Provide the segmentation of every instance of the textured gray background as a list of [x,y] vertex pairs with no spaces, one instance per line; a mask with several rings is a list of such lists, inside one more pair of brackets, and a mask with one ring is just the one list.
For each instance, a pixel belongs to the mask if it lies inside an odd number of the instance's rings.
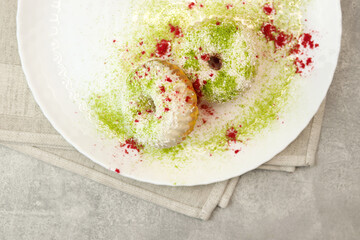
[[360,12],[360,0],[342,0],[342,6],[344,31],[340,59],[333,83],[329,92],[316,166],[310,169],[300,169],[293,174],[261,171],[254,171],[243,175],[228,209],[216,210],[210,221],[206,222],[189,218],[143,201],[70,173],[45,164],[39,161],[17,153],[4,147],[0,147],[0,239],[278,239],[327,239],[360,239]]

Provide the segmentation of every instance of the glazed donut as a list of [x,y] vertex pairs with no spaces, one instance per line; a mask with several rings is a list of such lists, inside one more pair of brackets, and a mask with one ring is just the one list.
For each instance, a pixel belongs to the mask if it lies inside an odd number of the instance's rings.
[[174,46],[174,53],[177,64],[182,67],[193,83],[195,89],[200,97],[204,97],[208,102],[225,102],[231,100],[250,87],[253,78],[256,72],[257,64],[256,54],[251,42],[251,32],[240,23],[234,20],[225,18],[210,18],[192,25],[185,33],[180,44]]
[[135,139],[141,144],[148,145],[159,148],[170,148],[182,142],[193,130],[198,116],[197,97],[192,85],[190,81],[182,70],[176,66],[165,61],[159,60],[151,60],[142,65],[132,72],[126,81],[126,89],[124,90],[125,98],[125,102],[123,111],[129,121],[130,130],[133,134]]

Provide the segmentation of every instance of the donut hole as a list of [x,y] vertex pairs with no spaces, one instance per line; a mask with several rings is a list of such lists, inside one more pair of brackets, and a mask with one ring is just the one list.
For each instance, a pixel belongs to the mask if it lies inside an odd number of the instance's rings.
[[137,111],[140,112],[148,113],[152,113],[156,111],[156,109],[154,101],[151,97],[143,95],[141,95],[136,102],[137,107]]
[[217,71],[221,69],[222,67],[222,60],[219,54],[215,54],[215,55],[210,56],[210,58],[208,62],[210,68],[214,70],[218,70]]
[[155,104],[153,99],[152,98],[148,98],[147,101],[148,101],[147,103],[147,107],[146,111],[149,112],[155,112],[156,110]]

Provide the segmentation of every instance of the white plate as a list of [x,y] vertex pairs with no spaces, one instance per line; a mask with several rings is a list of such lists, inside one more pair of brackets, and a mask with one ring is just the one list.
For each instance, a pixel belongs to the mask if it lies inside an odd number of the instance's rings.
[[[120,169],[122,175],[135,179],[156,184],[173,185],[191,185],[206,184],[231,178],[251,170],[268,161],[294,140],[307,125],[316,112],[325,96],[330,85],[336,66],[340,48],[341,32],[341,17],[340,0],[327,0],[325,8],[323,0],[312,0],[309,6],[306,17],[309,23],[306,27],[318,31],[320,36],[317,40],[321,47],[316,51],[316,64],[312,73],[303,79],[300,90],[301,94],[284,117],[286,123],[274,131],[266,132],[253,141],[237,157],[229,157],[225,154],[225,159],[211,160],[201,160],[195,156],[193,160],[180,168],[170,168],[164,164],[154,161],[148,163],[145,158],[144,162],[134,161],[138,156],[122,157],[119,149],[115,147],[118,143],[100,136],[94,125],[81,111],[84,106],[78,106],[75,100],[80,97],[71,95],[71,89],[76,85],[83,84],[73,80],[78,76],[90,78],[93,73],[100,69],[98,60],[105,57],[101,51],[95,51],[89,54],[89,47],[101,49],[99,36],[103,37],[109,34],[109,29],[115,29],[121,26],[131,1],[97,0],[19,0],[18,9],[18,35],[19,49],[22,63],[27,80],[37,102],[46,116],[58,132],[79,151],[97,163],[110,170]],[[103,23],[89,25],[89,21],[95,21]]]

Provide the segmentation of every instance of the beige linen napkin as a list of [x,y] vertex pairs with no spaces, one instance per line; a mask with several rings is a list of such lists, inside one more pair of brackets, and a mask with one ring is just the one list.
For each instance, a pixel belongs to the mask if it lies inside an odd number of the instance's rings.
[[[177,187],[159,186],[140,182],[126,178],[100,167],[79,153],[56,132],[41,112],[28,89],[22,70],[20,60],[17,53],[16,26],[15,18],[16,14],[16,1],[10,0],[0,0],[0,144],[36,158],[53,165],[80,175],[137,197],[186,215],[205,220],[209,218],[214,209],[218,206],[223,208],[227,206],[239,179],[239,177],[213,184],[193,187]],[[296,167],[309,166],[314,164],[316,151],[319,139],[325,103],[323,103],[319,111],[309,125],[296,140],[281,153],[273,159],[259,168],[261,169],[294,172]]]

